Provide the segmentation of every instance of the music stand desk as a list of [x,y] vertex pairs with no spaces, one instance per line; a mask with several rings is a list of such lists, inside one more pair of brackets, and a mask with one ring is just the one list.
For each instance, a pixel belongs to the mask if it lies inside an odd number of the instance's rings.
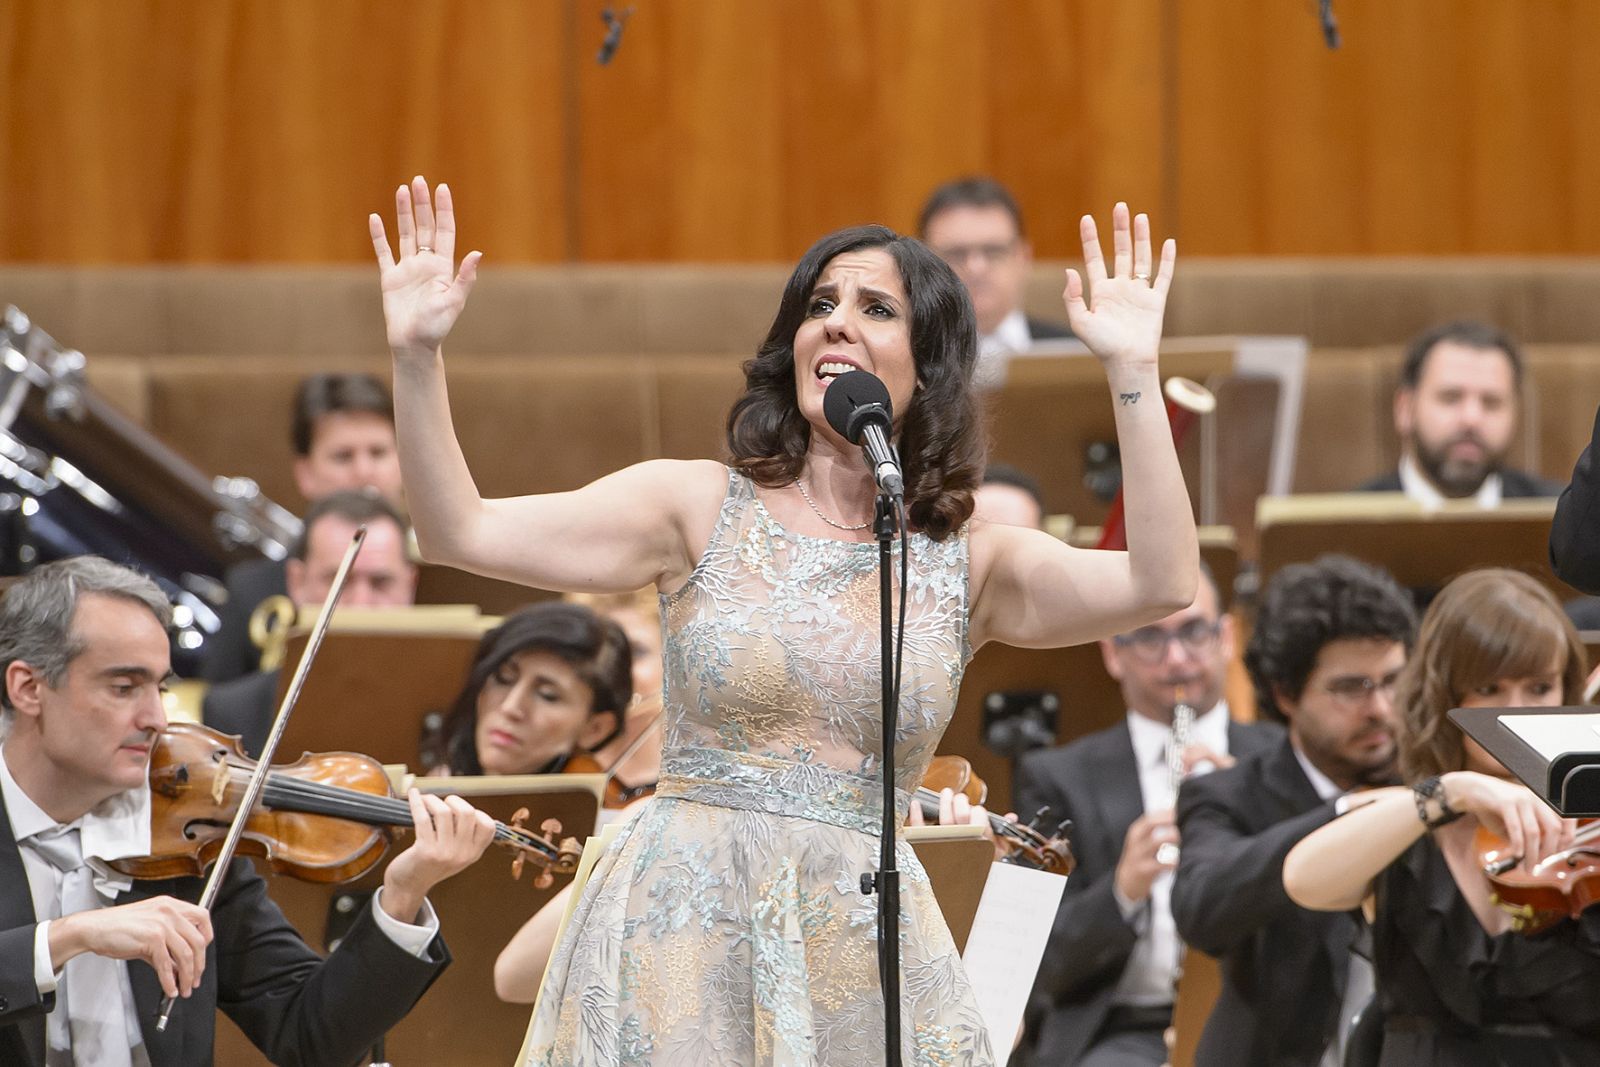
[[[1588,706],[1533,708],[1459,708],[1449,711],[1450,719],[1556,811],[1566,817],[1600,817],[1600,710]],[[1511,728],[1506,721],[1522,718],[1548,718],[1556,716],[1572,718],[1571,731],[1562,730],[1562,740],[1571,737],[1570,743],[1560,744],[1542,751]]]
[[1529,573],[1561,596],[1573,595],[1554,575],[1548,564],[1548,537],[1555,504],[1554,499],[1509,499],[1493,510],[1451,501],[1439,509],[1426,509],[1399,493],[1344,493],[1262,498],[1258,503],[1257,518],[1261,581],[1264,585],[1279,570],[1292,563],[1311,561],[1326,553],[1342,553],[1385,567],[1401,585],[1416,589],[1436,589],[1464,571],[1487,566],[1509,567]]

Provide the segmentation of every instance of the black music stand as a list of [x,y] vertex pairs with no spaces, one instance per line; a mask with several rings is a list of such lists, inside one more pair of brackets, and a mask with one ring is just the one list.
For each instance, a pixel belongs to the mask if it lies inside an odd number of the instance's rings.
[[1458,708],[1449,712],[1450,719],[1560,814],[1566,817],[1600,817],[1600,713],[1587,706],[1550,708]]

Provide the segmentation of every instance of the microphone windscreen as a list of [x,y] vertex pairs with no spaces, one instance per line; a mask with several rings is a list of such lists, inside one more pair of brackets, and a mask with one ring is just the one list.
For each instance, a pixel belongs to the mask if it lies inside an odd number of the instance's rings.
[[[824,397],[824,414],[833,429],[851,443],[859,444],[868,419],[861,416],[869,412],[880,420],[887,430],[892,423],[892,403],[886,387],[878,377],[864,370],[853,370],[835,378],[827,386]],[[874,406],[881,410],[881,415],[870,411]]]

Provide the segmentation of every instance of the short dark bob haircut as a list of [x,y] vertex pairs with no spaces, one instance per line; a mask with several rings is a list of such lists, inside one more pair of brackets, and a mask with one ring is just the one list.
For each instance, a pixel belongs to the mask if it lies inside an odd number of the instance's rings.
[[1258,710],[1263,718],[1281,723],[1288,722],[1275,697],[1279,691],[1298,701],[1323,647],[1337,640],[1394,640],[1410,651],[1415,638],[1416,614],[1410,597],[1386,571],[1350,557],[1330,554],[1311,562],[1287,566],[1268,583],[1243,660],[1256,692]]
[[732,465],[758,484],[772,489],[790,484],[802,472],[812,427],[797,408],[793,340],[807,313],[812,293],[827,264],[842,253],[882,248],[894,259],[910,303],[910,342],[919,384],[906,412],[896,412],[910,526],[939,541],[960,528],[973,512],[972,494],[982,478],[986,437],[970,382],[977,355],[976,320],[968,292],[949,266],[920,242],[876,225],[844,229],[823,237],[806,252],[788,280],[773,324],[754,358],[745,363],[746,391],[730,411],[726,436]]
[[580,605],[549,601],[520,609],[482,637],[466,682],[450,708],[443,727],[446,762],[452,775],[482,775],[483,771],[475,744],[478,699],[483,688],[509,657],[529,650],[551,653],[569,665],[594,695],[589,714],[614,713],[619,731],[624,714],[632,698],[632,659],[628,640],[619,625]]

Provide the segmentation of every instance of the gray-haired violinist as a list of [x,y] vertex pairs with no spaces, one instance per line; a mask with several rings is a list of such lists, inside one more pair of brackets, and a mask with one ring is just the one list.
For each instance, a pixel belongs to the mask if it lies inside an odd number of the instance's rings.
[[[1030,813],[1044,806],[1074,822],[1073,849],[1079,865],[1068,883],[1033,992],[1026,1038],[1031,1063],[1115,1067],[1165,1064],[1168,1055],[1162,1036],[1169,1023],[1181,946],[1173,927],[1169,901],[1175,845],[1173,765],[1193,770],[1230,764],[1233,759],[1271,746],[1282,733],[1276,726],[1232,723],[1223,690],[1234,650],[1233,620],[1221,611],[1215,579],[1205,572],[1193,605],[1158,622],[1100,643],[1106,668],[1120,684],[1128,712],[1120,723],[1062,747],[1029,753],[1020,763],[1015,786],[1017,811]],[[1174,711],[1181,703],[1193,712],[1187,735],[1174,746]]]
[[[371,908],[325,961],[307,946],[266,894],[266,885],[247,860],[234,860],[211,912],[196,906],[203,883],[196,877],[137,882],[119,875],[108,862],[148,853],[151,836],[148,766],[154,741],[167,724],[160,692],[171,673],[166,629],[171,609],[157,585],[132,570],[94,557],[79,557],[39,567],[0,599],[0,670],[4,670],[3,713],[7,728],[0,750],[0,1062],[36,1067],[211,1064],[216,1008],[225,1011],[269,1058],[281,1064],[352,1063],[411,1008],[449,960],[427,892],[481,855],[495,831],[493,822],[458,799],[410,796],[417,840],[390,864]],[[154,1026],[162,996],[184,997],[164,1032]]]

